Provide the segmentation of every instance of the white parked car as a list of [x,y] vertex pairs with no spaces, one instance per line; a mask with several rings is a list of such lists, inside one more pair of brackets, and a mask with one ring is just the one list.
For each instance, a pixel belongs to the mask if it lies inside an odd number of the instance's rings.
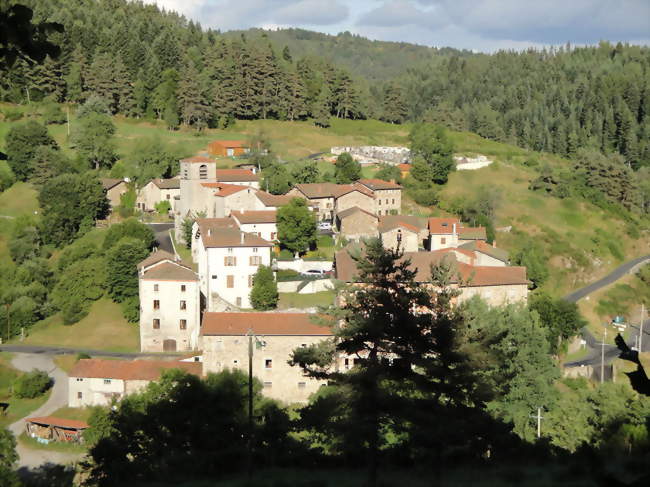
[[318,223],[318,230],[325,231],[331,231],[332,229],[332,223],[327,221],[323,221]]
[[321,276],[325,274],[325,272],[321,270],[315,269],[312,269],[308,270],[301,272],[302,275],[309,276]]

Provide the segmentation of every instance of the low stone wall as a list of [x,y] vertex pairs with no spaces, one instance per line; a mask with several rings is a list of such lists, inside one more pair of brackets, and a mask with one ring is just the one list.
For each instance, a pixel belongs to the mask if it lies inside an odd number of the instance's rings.
[[325,291],[333,289],[333,282],[329,279],[314,279],[309,281],[304,287],[300,288],[304,281],[285,281],[277,283],[279,293],[293,293],[297,292],[300,294],[311,294]]
[[302,259],[296,259],[298,260],[288,261],[276,260],[275,265],[278,270],[282,269],[285,270],[293,270],[300,273],[309,270],[317,270],[325,272],[331,271],[333,268],[333,261],[306,261]]

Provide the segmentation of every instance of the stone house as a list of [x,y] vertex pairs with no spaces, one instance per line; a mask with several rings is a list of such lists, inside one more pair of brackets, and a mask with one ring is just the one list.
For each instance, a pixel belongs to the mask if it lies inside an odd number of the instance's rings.
[[377,235],[378,223],[378,217],[374,214],[355,206],[337,213],[335,223],[340,235],[349,240],[359,240],[363,238],[369,238]]
[[337,214],[350,208],[358,207],[370,213],[377,214],[375,210],[375,200],[372,192],[363,186],[354,184],[356,185],[338,185],[335,195],[334,206],[334,214]]
[[106,193],[106,196],[109,202],[111,210],[120,205],[121,200],[121,196],[128,191],[128,187],[126,182],[122,179],[102,178],[100,181]]
[[168,201],[173,212],[175,205],[175,198],[180,195],[180,181],[178,178],[164,179],[157,178],[150,181],[137,191],[136,208],[141,211],[154,211],[156,204],[162,201]]
[[140,311],[140,343],[142,352],[151,352],[196,350],[198,346],[201,306],[198,277],[189,264],[181,262],[179,259],[165,251],[160,250],[155,252],[138,264]]
[[380,216],[400,213],[401,209],[401,199],[402,187],[394,182],[389,182],[378,179],[360,179],[355,186],[361,186],[366,188],[372,192],[375,202],[375,213]]
[[[416,281],[423,283],[431,283],[431,266],[439,263],[444,259],[453,266],[455,274],[451,287],[460,289],[461,293],[457,299],[458,303],[477,295],[493,306],[527,301],[529,280],[526,278],[526,267],[488,266],[481,266],[464,263],[456,258],[456,249],[450,249],[436,252],[404,252],[404,258],[411,260],[411,266],[416,272]],[[357,267],[347,248],[339,251],[335,254],[336,268],[336,278],[345,282],[352,283],[357,282]],[[461,255],[469,251],[463,249]]]
[[287,196],[294,197],[301,197],[306,199],[317,208],[318,216],[318,221],[333,221],[335,214],[335,202],[338,191],[338,185],[334,183],[310,183],[306,184],[299,184],[287,193]]
[[249,295],[252,287],[254,275],[260,265],[270,266],[272,243],[257,236],[235,228],[224,227],[221,219],[218,226],[210,219],[202,219],[195,222],[192,243],[192,253],[196,256],[201,291],[206,301],[208,311],[220,311],[251,307]]
[[205,373],[219,372],[225,369],[237,369],[248,372],[248,333],[254,334],[253,374],[263,383],[263,395],[288,403],[304,403],[325,382],[306,377],[300,367],[288,365],[288,361],[294,349],[307,346],[332,337],[330,327],[316,324],[312,320],[312,315],[305,313],[205,313],[202,330],[203,362]]
[[418,248],[424,248],[429,235],[428,227],[428,223],[426,218],[409,215],[404,215],[398,214],[396,215],[383,215],[379,217],[379,229],[380,231],[385,228],[390,228],[400,224],[407,224],[417,229],[418,231]]
[[132,361],[95,359],[80,359],[69,373],[68,386],[68,407],[105,406],[111,404],[112,400],[119,400],[128,395],[140,391],[151,382],[158,380],[165,370],[174,369],[179,369],[198,376],[202,375],[202,362],[191,362],[151,360],[136,360]]
[[247,211],[243,210],[241,211],[232,211],[231,216],[236,222],[239,227],[242,231],[256,235],[270,242],[277,241],[277,210]]
[[405,252],[417,252],[419,249],[419,229],[405,222],[397,222],[392,224],[380,224],[379,231],[381,240],[384,248],[395,250],[399,249]]
[[236,185],[241,185],[259,189],[259,175],[252,171],[244,169],[216,169],[216,181]]
[[208,153],[213,156],[224,157],[234,157],[243,155],[249,153],[250,150],[245,141],[237,140],[216,140],[208,143]]

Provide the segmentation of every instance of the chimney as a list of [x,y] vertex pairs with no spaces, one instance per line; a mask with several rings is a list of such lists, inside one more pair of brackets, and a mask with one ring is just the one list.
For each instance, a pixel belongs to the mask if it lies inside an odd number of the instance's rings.
[[211,236],[212,234],[212,229],[208,229],[208,236]]
[[243,206],[241,209],[241,213],[244,214],[245,213],[245,209]]
[[457,227],[456,223],[453,223],[452,230],[454,236],[457,232],[456,231],[456,225]]
[[244,232],[240,232],[240,242],[243,246],[244,242]]

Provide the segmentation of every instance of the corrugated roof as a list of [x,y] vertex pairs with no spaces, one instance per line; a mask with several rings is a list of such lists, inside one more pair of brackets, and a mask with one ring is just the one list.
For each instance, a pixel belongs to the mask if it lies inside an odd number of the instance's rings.
[[276,223],[277,219],[277,210],[261,210],[259,211],[232,211],[231,216],[241,223],[245,224],[248,223]]
[[181,159],[180,162],[193,163],[211,163],[216,162],[211,158],[203,156],[192,156],[192,157]]
[[67,419],[50,416],[46,416],[44,417],[38,417],[28,418],[24,421],[38,424],[43,425],[58,427],[66,429],[72,429],[77,430],[86,429],[90,427],[86,422],[81,421],[77,420]]
[[202,370],[202,364],[199,362],[188,362],[153,360],[136,360],[132,361],[118,360],[94,359],[81,359],[74,366],[68,377],[113,379],[120,380],[158,380],[164,370],[175,369],[180,369],[192,374],[201,376]]
[[401,189],[402,187],[398,184],[394,182],[390,182],[379,179],[360,179],[358,182],[369,188],[374,191],[375,190],[384,190]]
[[457,232],[460,227],[460,220],[456,218],[428,218],[428,224],[429,232],[432,234],[453,234],[453,225],[456,224]]
[[228,313],[206,312],[203,319],[201,335],[233,335],[240,336],[245,335],[251,330],[257,335],[304,336],[327,336],[332,335],[330,327],[319,325],[311,321],[312,314],[304,313],[257,313],[253,312],[239,313]]
[[162,262],[149,267],[144,273],[142,279],[147,280],[158,280],[165,281],[163,280],[176,281],[198,281],[198,277],[196,273],[184,266],[177,263],[166,262]]
[[459,230],[459,238],[467,240],[486,240],[487,238],[486,233],[486,229],[483,227],[461,227]]
[[260,180],[258,175],[249,170],[243,169],[216,169],[216,180],[224,182],[251,182]]

